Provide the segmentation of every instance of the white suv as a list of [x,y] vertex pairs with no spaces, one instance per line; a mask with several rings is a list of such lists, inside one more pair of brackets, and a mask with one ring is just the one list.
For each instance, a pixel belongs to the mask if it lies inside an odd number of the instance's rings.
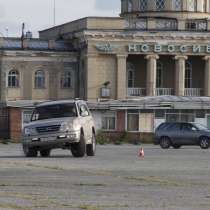
[[26,157],[37,157],[39,150],[42,157],[49,157],[52,149],[60,148],[65,149],[70,149],[74,157],[83,157],[86,153],[88,157],[89,156],[95,156],[96,146],[95,131],[94,122],[90,112],[85,101],[79,100],[66,100],[64,101],[59,101],[47,102],[37,105],[32,114],[31,122],[24,127],[23,132],[22,138],[23,150]]

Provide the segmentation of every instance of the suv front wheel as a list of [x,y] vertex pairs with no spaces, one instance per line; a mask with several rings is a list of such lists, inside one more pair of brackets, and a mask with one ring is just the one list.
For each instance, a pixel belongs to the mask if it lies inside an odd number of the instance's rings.
[[46,150],[41,150],[40,153],[42,157],[49,157],[51,152],[51,150],[49,149],[44,149]]
[[94,131],[92,134],[92,144],[87,144],[86,149],[87,156],[95,156],[96,148],[96,139]]
[[71,145],[71,151],[73,156],[76,157],[83,157],[85,156],[86,148],[86,144],[85,139],[83,134],[80,135],[80,139],[79,143],[75,143]]
[[37,157],[38,154],[37,150],[36,150],[32,148],[27,147],[29,146],[23,145],[23,150],[26,157]]
[[162,149],[169,149],[171,145],[171,142],[169,138],[167,137],[162,137],[160,140],[160,145]]

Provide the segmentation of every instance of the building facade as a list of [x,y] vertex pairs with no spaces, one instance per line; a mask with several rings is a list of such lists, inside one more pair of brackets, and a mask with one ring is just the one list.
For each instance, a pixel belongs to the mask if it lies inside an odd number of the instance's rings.
[[[127,131],[131,133],[137,138],[141,135],[153,133],[155,128],[163,121],[195,121],[206,125],[210,128],[210,22],[210,2],[206,0],[121,0],[121,12],[120,17],[88,17],[48,29],[40,32],[40,41],[51,43],[56,43],[55,39],[72,45],[72,49],[65,52],[57,52],[53,49],[45,55],[50,62],[46,60],[49,72],[54,72],[44,81],[51,86],[44,91],[35,90],[36,79],[31,76],[35,76],[35,72],[40,69],[39,57],[36,53],[32,53],[36,64],[32,63],[29,78],[25,84],[28,90],[19,90],[18,95],[14,89],[5,91],[1,87],[3,100],[7,98],[13,100],[15,95],[19,99],[35,100],[39,99],[48,100],[75,97],[80,97],[90,102],[98,126],[111,135]],[[76,63],[77,69],[73,75],[75,83],[72,92],[69,88],[66,92],[59,88],[60,80],[59,72],[71,63]],[[39,71],[37,77],[37,85],[43,82],[43,74]],[[9,72],[13,61],[9,62],[6,68],[0,72]],[[58,69],[52,59],[59,59]],[[7,87],[11,79],[7,83],[3,82],[4,74],[2,80],[3,87]],[[31,54],[27,49],[22,52]],[[22,99],[20,94],[25,95]]]

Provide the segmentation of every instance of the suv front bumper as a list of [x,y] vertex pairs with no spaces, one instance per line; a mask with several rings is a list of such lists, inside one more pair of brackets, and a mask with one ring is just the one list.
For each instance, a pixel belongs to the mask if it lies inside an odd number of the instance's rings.
[[50,133],[39,135],[29,135],[27,136],[23,135],[22,141],[23,145],[30,147],[39,147],[60,148],[68,144],[80,142],[80,131],[76,131],[74,132],[67,132],[69,133],[64,132],[54,133]]

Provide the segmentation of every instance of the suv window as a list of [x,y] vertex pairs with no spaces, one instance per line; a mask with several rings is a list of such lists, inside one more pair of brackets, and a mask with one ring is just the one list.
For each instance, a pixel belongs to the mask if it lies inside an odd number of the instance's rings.
[[182,131],[195,131],[198,129],[196,127],[191,124],[190,124],[184,123],[186,124],[182,124]]
[[41,106],[36,108],[32,116],[32,121],[42,120],[54,118],[59,118],[72,117],[76,117],[77,115],[76,106],[73,102],[72,104],[60,104],[45,106]]
[[158,132],[160,130],[165,130],[172,124],[168,123],[163,123],[157,128]]
[[180,130],[180,124],[178,123],[164,123],[160,125],[157,130],[160,131],[160,130],[164,130],[165,132],[165,130],[169,131],[173,131]]
[[170,125],[167,129],[167,130],[178,131],[180,130],[180,124],[178,123],[174,123]]
[[80,116],[84,117],[89,116],[89,112],[87,106],[83,104],[81,106],[80,104],[79,113],[80,111]]

